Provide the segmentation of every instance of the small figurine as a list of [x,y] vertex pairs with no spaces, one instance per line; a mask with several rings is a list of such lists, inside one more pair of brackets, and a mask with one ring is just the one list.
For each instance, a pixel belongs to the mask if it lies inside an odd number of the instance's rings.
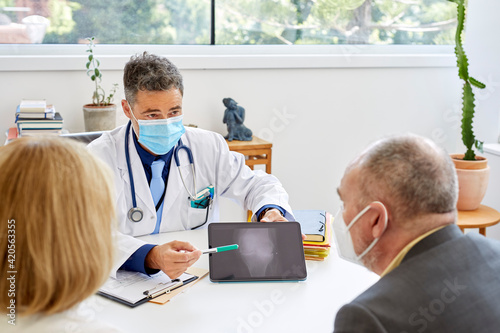
[[231,98],[224,98],[223,103],[226,107],[223,119],[223,123],[227,124],[228,134],[225,138],[229,141],[235,140],[246,141],[252,141],[252,131],[243,124],[245,117],[245,109],[237,104],[238,103]]

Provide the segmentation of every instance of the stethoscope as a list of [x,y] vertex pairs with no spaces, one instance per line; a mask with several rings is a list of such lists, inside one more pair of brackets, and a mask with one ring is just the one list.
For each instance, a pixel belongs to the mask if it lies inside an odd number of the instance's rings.
[[[196,195],[192,195],[194,193],[196,194],[196,177],[192,152],[190,148],[184,145],[180,138],[178,145],[174,148],[173,155],[177,168],[178,168],[181,179],[184,186],[189,195],[189,199],[193,201],[197,199]],[[132,200],[133,206],[128,212],[128,218],[132,221],[136,223],[142,221],[144,214],[142,209],[137,206],[134,181],[130,162],[129,145],[129,137],[131,125],[130,120],[127,125],[125,136],[125,154],[126,160],[129,176],[132,196]],[[188,157],[189,162],[191,166],[193,177],[193,193],[190,191],[185,183],[184,178],[181,171],[179,159],[179,151],[184,149]],[[208,217],[208,206],[207,208],[207,219]],[[201,225],[194,228],[193,229],[200,227]],[[205,221],[202,225],[206,223]]]

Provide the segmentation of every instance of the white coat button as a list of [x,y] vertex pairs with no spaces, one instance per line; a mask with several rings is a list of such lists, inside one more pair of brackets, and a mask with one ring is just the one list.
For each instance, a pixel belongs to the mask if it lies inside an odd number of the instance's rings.
[[152,216],[149,218],[152,220],[155,218]]

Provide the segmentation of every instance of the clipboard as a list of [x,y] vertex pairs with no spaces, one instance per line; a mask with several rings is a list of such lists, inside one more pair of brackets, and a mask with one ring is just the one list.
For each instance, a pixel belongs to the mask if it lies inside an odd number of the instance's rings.
[[169,292],[152,299],[149,299],[149,302],[163,305],[168,302],[174,297],[179,294],[183,292],[188,288],[189,288],[206,276],[207,276],[209,271],[205,269],[193,267],[189,267],[186,272],[187,273],[198,278],[192,281],[187,284],[186,283],[179,287],[174,289]]
[[[146,302],[160,297],[164,295],[168,295],[174,291],[185,288],[191,283],[198,280],[199,276],[187,272],[182,274],[179,278],[172,280],[165,274],[162,271],[154,275],[150,276],[137,272],[123,271],[119,271],[116,278],[109,278],[103,286],[99,290],[97,294],[131,307],[136,307]],[[167,303],[169,299],[159,304]]]

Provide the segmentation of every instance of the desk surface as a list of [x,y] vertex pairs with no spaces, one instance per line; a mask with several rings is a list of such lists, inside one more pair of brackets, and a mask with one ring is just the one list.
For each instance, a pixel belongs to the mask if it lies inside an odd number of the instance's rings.
[[[378,276],[361,267],[339,259],[333,249],[330,257],[324,262],[307,261],[308,277],[306,281],[281,283],[276,282],[258,283],[212,283],[207,276],[196,284],[164,305],[148,303],[135,308],[130,308],[99,296],[92,296],[97,319],[107,322],[127,332],[188,332],[247,333],[270,332],[332,332],[335,315],[342,305],[350,301],[378,280]],[[201,249],[207,248],[207,229],[167,233],[140,237],[145,241],[153,243],[162,243],[174,240],[188,241]],[[208,255],[203,255],[194,266],[208,269]]]

